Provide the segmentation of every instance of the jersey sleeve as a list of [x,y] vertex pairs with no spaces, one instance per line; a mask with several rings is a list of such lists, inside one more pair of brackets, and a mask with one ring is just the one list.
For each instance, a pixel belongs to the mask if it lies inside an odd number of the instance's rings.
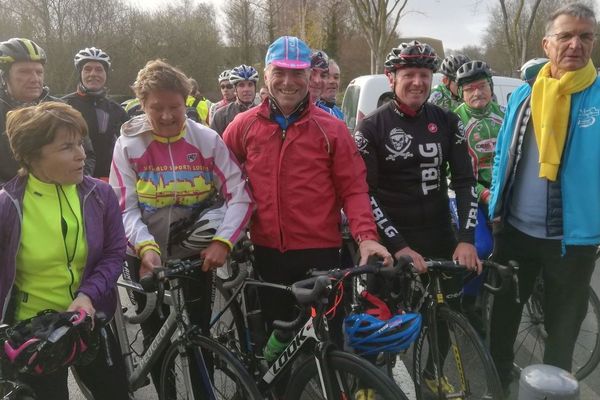
[[379,234],[383,243],[392,254],[408,246],[408,245],[385,211],[381,206],[377,198],[379,174],[378,157],[378,151],[379,147],[377,130],[373,126],[364,120],[360,122],[354,135],[355,142],[364,161],[366,168],[366,179],[368,186],[370,204],[377,228]]
[[243,233],[251,217],[253,210],[253,201],[248,188],[247,183],[240,166],[235,158],[221,138],[215,135],[214,142],[214,171],[219,189],[225,200],[227,205],[227,211],[223,222],[217,231],[213,240],[217,240],[225,243],[231,248]]
[[127,152],[127,148],[124,144],[124,137],[120,137],[116,142],[113,154],[113,158],[109,178],[109,182],[115,192],[118,199],[126,235],[129,246],[135,249],[136,254],[140,257],[148,250],[153,250],[160,254],[159,247],[154,237],[149,231],[146,224],[142,220],[142,216],[138,201],[138,197],[136,188],[137,182],[137,174],[130,164]]
[[336,192],[342,201],[343,209],[347,216],[353,237],[358,242],[365,240],[378,240],[377,230],[374,222],[369,203],[368,191],[368,187],[366,183],[366,176],[365,165],[352,138],[348,133],[343,123],[336,121],[340,123],[335,125],[340,127],[336,144],[333,155],[333,182],[336,188]]
[[474,175],[463,124],[455,113],[447,112],[450,129],[450,145],[449,170],[451,174],[451,183],[456,195],[456,199],[460,226],[459,227],[458,238],[459,242],[473,243],[477,214],[477,204],[476,181]]

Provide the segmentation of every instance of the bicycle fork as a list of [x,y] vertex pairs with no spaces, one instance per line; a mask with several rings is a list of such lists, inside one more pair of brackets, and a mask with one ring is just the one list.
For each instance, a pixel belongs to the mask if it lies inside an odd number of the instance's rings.
[[439,334],[437,320],[437,309],[441,306],[447,306],[439,278],[436,276],[434,280],[435,294],[435,298],[429,306],[428,321],[430,332],[430,347],[433,359],[434,377],[437,382],[438,395],[440,399],[457,398],[462,398],[469,393],[468,386],[464,371],[462,359],[455,332],[451,330],[449,325],[445,325],[448,332],[448,343],[450,347],[446,351],[451,350],[452,354],[460,381],[460,390],[456,393],[449,395],[444,395],[443,382],[444,377],[443,366],[447,354],[442,354],[439,345]]

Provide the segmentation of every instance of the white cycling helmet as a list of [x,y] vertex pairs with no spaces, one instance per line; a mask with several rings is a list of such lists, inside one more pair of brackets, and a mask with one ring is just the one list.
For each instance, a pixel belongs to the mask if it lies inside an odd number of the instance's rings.
[[229,81],[229,77],[231,72],[232,71],[228,69],[221,72],[218,77],[218,83],[220,83],[223,81]]
[[219,203],[214,206],[204,209],[190,226],[178,235],[182,239],[180,243],[181,247],[194,250],[201,250],[206,248],[211,242],[213,238],[224,219],[227,209],[227,205]]
[[94,47],[86,48],[81,50],[75,55],[74,60],[74,64],[77,69],[80,70],[82,69],[84,64],[90,61],[97,61],[103,64],[105,68],[105,70],[109,70],[111,66],[111,62],[110,58],[108,54],[102,50]]

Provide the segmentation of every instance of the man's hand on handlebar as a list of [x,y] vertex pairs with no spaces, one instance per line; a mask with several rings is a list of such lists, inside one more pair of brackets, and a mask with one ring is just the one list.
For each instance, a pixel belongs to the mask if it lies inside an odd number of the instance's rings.
[[222,266],[226,261],[230,251],[229,247],[225,243],[218,241],[212,241],[210,245],[205,249],[201,252],[201,256],[204,260],[202,267],[202,271],[206,272],[208,271]]
[[414,268],[417,273],[421,274],[427,272],[427,267],[424,259],[422,255],[407,246],[402,249],[398,251],[394,254],[394,259],[399,260],[402,256],[406,256],[411,257]]
[[457,246],[452,257],[452,259],[458,262],[458,264],[466,266],[467,268],[480,274],[482,269],[482,264],[478,257],[476,247],[472,244],[464,242],[460,242]]
[[363,265],[367,263],[370,256],[380,257],[383,261],[384,266],[392,266],[393,260],[391,255],[384,246],[374,240],[362,240],[359,245],[359,252],[361,257],[359,265]]

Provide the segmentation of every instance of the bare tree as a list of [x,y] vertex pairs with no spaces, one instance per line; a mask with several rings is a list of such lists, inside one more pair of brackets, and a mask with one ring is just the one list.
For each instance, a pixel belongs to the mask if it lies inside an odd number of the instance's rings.
[[[537,14],[537,10],[542,0],[535,0],[531,2],[524,0],[515,1],[514,8],[514,14],[510,17],[507,9],[506,0],[499,0],[500,6],[502,13],[502,19],[504,30],[505,39],[508,46],[511,64],[515,67],[522,65],[526,59],[527,49],[529,42],[528,40]],[[528,10],[527,15],[523,15],[527,3],[531,3],[531,8]]]
[[364,36],[369,46],[371,55],[371,73],[375,73],[382,70],[383,63],[385,54],[391,45],[391,39],[397,28],[403,11],[409,0],[349,0],[353,8]]
[[239,57],[235,57],[232,61],[250,64],[255,62],[254,46],[259,36],[259,31],[260,25],[255,22],[259,14],[256,5],[250,0],[231,0],[225,8],[224,11],[226,19],[225,24],[225,29],[230,45],[238,50]]

